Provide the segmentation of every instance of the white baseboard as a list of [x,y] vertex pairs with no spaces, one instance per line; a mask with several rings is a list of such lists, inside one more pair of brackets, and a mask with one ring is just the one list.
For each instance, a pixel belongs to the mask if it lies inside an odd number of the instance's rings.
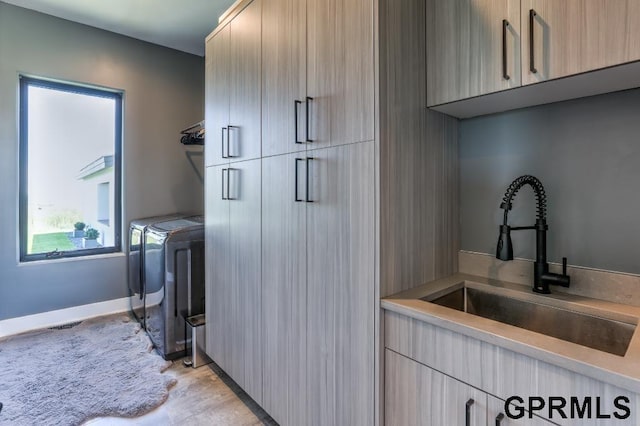
[[4,320],[0,321],[0,338],[21,333],[28,331],[62,325],[95,317],[100,316],[124,312],[130,310],[130,297],[84,305],[58,310]]

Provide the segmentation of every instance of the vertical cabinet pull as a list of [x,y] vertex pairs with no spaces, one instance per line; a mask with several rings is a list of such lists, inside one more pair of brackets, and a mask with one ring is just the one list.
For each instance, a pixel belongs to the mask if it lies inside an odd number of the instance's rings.
[[294,104],[294,120],[295,142],[296,144],[300,144],[304,143],[304,141],[300,141],[299,138],[299,118],[298,120],[299,112],[299,108],[302,103],[301,101],[295,99]]
[[502,24],[502,67],[503,79],[510,80],[510,77],[507,70],[508,66],[507,61],[507,30],[509,26],[509,22],[505,19],[503,19]]
[[236,129],[236,133],[239,129],[239,127],[230,125],[228,126],[227,135],[227,157],[224,158],[234,158],[239,156],[237,155],[231,155],[231,150],[230,146],[231,138],[231,133],[232,129]]
[[465,407],[465,426],[470,426],[471,424],[471,408],[474,403],[475,403],[474,399],[470,399],[466,402]]
[[[221,195],[222,193],[221,199],[224,200],[229,200],[228,196],[228,192],[229,184],[228,186],[229,175],[228,173],[229,169],[222,169],[221,184],[222,182]],[[227,177],[226,181],[227,183],[225,186],[225,171],[227,173]],[[227,190],[227,196],[225,196],[225,187]]]
[[537,73],[537,70],[535,66],[535,56],[534,49],[535,45],[534,38],[534,28],[536,13],[534,9],[530,9],[529,14],[529,33],[530,65],[530,71],[533,73]]
[[301,162],[305,161],[304,159],[296,158],[294,164],[295,169],[294,174],[295,172],[295,179],[294,186],[295,196],[294,198],[295,202],[301,202],[305,201],[305,200],[298,198],[298,184],[299,180],[298,175],[298,166],[299,162]]
[[306,191],[305,201],[310,203],[315,202],[311,199],[309,190],[310,188],[310,170],[311,162],[315,159],[312,157],[307,157],[306,160],[306,187],[305,191]]
[[230,187],[231,173],[239,170],[238,169],[230,168],[229,169],[228,167],[227,172],[226,188],[227,190],[227,200],[237,200],[237,197],[232,197],[230,191]]
[[227,135],[228,135],[228,131],[227,127],[223,127],[222,129],[221,138],[221,142],[222,156],[223,160],[224,158],[228,158],[226,154],[225,156],[225,131],[227,131]]
[[313,142],[310,135],[310,130],[311,126],[310,121],[310,104],[313,100],[313,98],[308,96],[306,98],[306,142],[310,143]]
[[[238,169],[226,168],[222,170],[222,200],[234,200],[237,198],[232,198],[230,194],[230,186],[231,170],[237,170]],[[226,180],[225,177],[225,171],[226,173]],[[225,193],[225,189],[226,191],[226,196]]]
[[502,420],[504,419],[505,415],[503,413],[499,413],[495,419],[495,426],[501,426]]

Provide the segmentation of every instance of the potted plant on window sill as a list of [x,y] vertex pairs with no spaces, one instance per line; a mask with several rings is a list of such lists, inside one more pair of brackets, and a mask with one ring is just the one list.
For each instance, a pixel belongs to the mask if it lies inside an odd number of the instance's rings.
[[83,248],[97,248],[98,246],[97,238],[98,238],[100,234],[99,231],[93,228],[89,227],[84,232],[83,244]]
[[86,226],[86,224],[82,222],[76,222],[74,225],[74,230],[73,237],[76,238],[82,238],[86,235],[84,230]]

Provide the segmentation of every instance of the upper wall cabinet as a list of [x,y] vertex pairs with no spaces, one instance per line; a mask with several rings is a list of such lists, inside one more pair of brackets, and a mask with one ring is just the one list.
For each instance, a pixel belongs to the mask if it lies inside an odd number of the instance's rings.
[[229,162],[260,158],[261,154],[261,66],[262,0],[254,0],[227,25],[207,39],[207,54],[205,83],[206,87],[205,116],[207,125],[206,152],[206,166],[222,164]]
[[306,86],[306,0],[268,0],[263,4],[262,81],[262,145],[263,157],[306,150],[307,141],[306,128],[307,113]]
[[460,118],[464,118],[640,87],[640,27],[636,24],[640,19],[640,2],[636,0],[427,0],[427,105],[436,110]]
[[522,0],[521,20],[522,24],[523,68],[523,85],[530,84],[630,62],[640,60],[640,2],[636,0]]
[[229,47],[230,27],[228,24],[206,43],[205,84],[205,119],[207,132],[205,142],[205,166],[217,165],[227,162],[225,151],[226,147],[222,140],[227,138],[227,133],[229,122],[229,84],[230,80],[229,59]]
[[263,18],[262,133],[263,157],[336,145],[374,140],[374,93],[373,2],[369,0],[271,0],[264,4]]
[[307,0],[307,91],[309,106],[309,130],[310,148],[374,140],[374,95],[373,2],[369,0]]
[[230,113],[230,121],[228,131],[228,155],[231,161],[260,158],[261,154],[261,27],[262,0],[255,0],[230,23],[231,28],[230,47],[231,60]]
[[429,106],[442,104],[520,86],[521,79],[520,62],[520,0],[427,0],[427,102]]

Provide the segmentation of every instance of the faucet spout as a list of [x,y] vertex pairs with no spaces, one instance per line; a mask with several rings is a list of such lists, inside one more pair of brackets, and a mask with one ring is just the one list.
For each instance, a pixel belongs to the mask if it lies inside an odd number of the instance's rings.
[[[533,291],[544,294],[550,294],[549,286],[550,284],[568,287],[570,283],[570,278],[566,273],[566,258],[563,259],[563,275],[549,272],[549,265],[547,261],[546,246],[546,238],[548,227],[546,220],[546,194],[542,183],[532,175],[524,175],[514,180],[507,190],[500,207],[504,210],[504,220],[501,226],[497,245],[496,258],[505,261],[513,260],[513,247],[510,232],[522,230],[536,230],[536,259],[534,265],[534,276]],[[536,224],[532,226],[512,227],[508,226],[508,213],[512,207],[512,200],[521,188],[526,185],[530,185],[533,189],[535,194],[537,215]]]

